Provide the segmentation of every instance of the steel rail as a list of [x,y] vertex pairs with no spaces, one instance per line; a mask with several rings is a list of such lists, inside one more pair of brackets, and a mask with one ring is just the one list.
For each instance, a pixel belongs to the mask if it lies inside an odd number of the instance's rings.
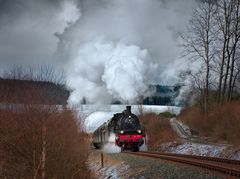
[[199,167],[204,168],[223,173],[233,176],[240,177],[240,167],[237,161],[236,163],[234,162],[232,163],[233,160],[230,160],[229,161],[232,161],[229,163],[228,160],[228,159],[217,158],[211,157],[208,159],[207,160],[208,157],[184,155],[182,154],[163,153],[155,152],[131,152],[125,151],[124,153],[135,155],[162,159],[176,162],[193,165]]
[[159,154],[163,155],[172,156],[182,157],[187,158],[191,158],[205,160],[218,162],[223,163],[236,165],[240,165],[240,160],[236,160],[223,158],[215,157],[202,156],[196,155],[178,154],[174,153],[159,152],[147,151],[149,152],[143,151],[140,152],[144,153]]

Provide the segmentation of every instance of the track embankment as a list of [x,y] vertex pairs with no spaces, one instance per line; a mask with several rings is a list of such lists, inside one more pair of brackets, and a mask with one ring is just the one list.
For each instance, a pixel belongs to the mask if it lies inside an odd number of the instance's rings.
[[235,176],[236,177],[240,177],[240,161],[236,160],[225,159],[221,158],[209,157],[190,155],[176,154],[170,153],[150,152],[146,152],[140,151],[142,152],[123,152],[127,154],[128,154],[141,156],[155,158],[176,162],[193,165],[199,167],[208,169],[226,174],[227,175]]

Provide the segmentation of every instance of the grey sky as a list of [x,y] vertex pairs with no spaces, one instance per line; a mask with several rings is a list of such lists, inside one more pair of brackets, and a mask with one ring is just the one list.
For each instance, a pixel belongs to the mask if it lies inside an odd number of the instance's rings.
[[74,22],[79,17],[78,13],[79,13],[74,1],[54,0],[0,0],[0,55],[1,69],[6,68],[12,65],[17,64],[24,66],[34,64],[56,64],[53,61],[53,55],[56,49],[58,41],[54,34],[57,32],[62,33],[67,26],[67,22]]
[[[180,50],[177,46],[179,41],[178,36],[178,32],[184,29],[195,0],[141,0],[137,1],[115,0],[23,0],[0,0],[0,54],[1,70],[15,64],[26,66],[34,64],[51,64],[57,67],[64,67],[69,61],[69,49],[65,47],[73,43],[77,43],[83,40],[89,40],[93,33],[106,36],[109,39],[123,42],[129,44],[134,44],[148,51],[154,62],[166,69],[169,63],[176,61]],[[120,12],[114,12],[115,9],[110,7],[115,4],[119,3],[123,10],[116,8]],[[81,12],[83,16],[79,19]],[[102,10],[109,12],[99,12]],[[76,50],[72,47],[71,51]],[[145,3],[145,6],[139,5]],[[106,15],[106,19],[102,18]],[[79,30],[83,27],[83,31]],[[81,32],[85,32],[84,36]],[[100,18],[97,17],[100,13]]]

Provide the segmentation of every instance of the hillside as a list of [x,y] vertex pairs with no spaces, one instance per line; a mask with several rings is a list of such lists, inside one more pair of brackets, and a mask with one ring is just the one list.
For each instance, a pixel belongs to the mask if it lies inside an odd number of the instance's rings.
[[[69,96],[70,92],[64,85],[57,84],[50,82],[36,81],[24,80],[8,79],[4,79],[0,78],[0,103],[7,103],[26,104],[30,103],[39,104],[66,104]],[[153,85],[148,88],[153,91],[154,91],[152,96],[143,99],[143,105],[174,105],[174,98],[178,95],[180,87],[176,86],[169,86]],[[122,104],[118,101],[114,101],[113,104]],[[85,103],[83,99],[83,104]]]
[[66,104],[69,95],[69,91],[65,89],[64,85],[56,84],[50,82],[34,81],[24,80],[2,79],[0,77],[0,103],[5,103],[26,104],[55,104],[62,105]]

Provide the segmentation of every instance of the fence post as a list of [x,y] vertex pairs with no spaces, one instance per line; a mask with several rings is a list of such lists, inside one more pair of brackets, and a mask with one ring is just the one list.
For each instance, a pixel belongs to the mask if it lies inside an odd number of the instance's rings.
[[103,169],[104,165],[103,156],[103,152],[101,152],[101,166]]

